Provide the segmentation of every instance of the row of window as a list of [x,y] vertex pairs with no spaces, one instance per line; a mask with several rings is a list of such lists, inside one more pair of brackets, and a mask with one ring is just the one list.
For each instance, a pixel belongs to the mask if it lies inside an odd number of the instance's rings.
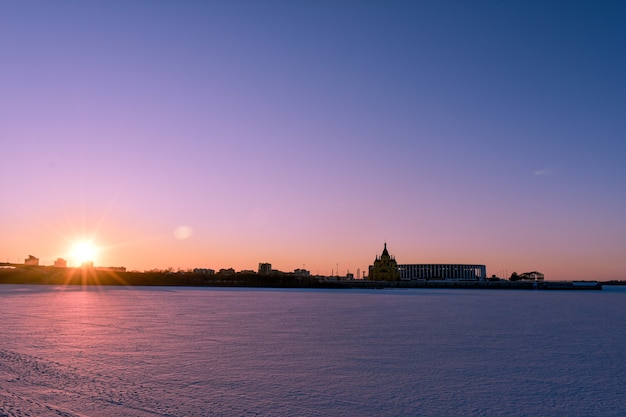
[[443,264],[408,264],[406,265],[398,265],[398,269],[400,274],[401,279],[405,280],[416,279],[444,279],[467,280],[482,280],[486,279],[486,265]]

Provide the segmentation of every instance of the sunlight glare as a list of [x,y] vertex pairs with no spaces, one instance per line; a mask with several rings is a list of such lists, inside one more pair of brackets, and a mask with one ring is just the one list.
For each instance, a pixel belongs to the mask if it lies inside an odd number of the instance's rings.
[[73,247],[71,252],[71,256],[75,264],[79,266],[86,262],[95,262],[95,258],[97,254],[98,250],[91,241],[84,240],[75,243]]

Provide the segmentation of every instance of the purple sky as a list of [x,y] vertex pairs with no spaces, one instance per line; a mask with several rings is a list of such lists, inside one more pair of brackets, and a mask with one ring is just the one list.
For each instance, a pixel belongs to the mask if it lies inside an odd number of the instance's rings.
[[0,9],[0,260],[16,262],[33,253],[46,265],[67,254],[75,240],[90,237],[101,250],[95,263],[138,269],[195,267],[253,269],[262,261],[286,272],[303,266],[318,274],[365,270],[386,242],[400,263],[486,263],[489,275],[539,270],[549,279],[623,279],[626,252],[626,3],[619,1],[478,1],[386,2],[380,1],[250,2],[90,1],[2,1]]

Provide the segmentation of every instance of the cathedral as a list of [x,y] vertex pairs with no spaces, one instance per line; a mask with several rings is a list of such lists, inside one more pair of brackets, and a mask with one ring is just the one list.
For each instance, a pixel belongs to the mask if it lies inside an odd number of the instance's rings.
[[383,253],[375,258],[374,265],[369,266],[369,271],[368,280],[377,281],[395,281],[400,280],[400,276],[395,258],[389,255],[385,241]]

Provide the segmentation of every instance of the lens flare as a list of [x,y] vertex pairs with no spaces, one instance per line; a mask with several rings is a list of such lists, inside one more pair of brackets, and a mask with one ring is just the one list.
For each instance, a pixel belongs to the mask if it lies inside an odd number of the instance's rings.
[[176,239],[183,240],[188,239],[192,234],[193,233],[191,227],[187,226],[178,226],[174,231],[174,235]]

